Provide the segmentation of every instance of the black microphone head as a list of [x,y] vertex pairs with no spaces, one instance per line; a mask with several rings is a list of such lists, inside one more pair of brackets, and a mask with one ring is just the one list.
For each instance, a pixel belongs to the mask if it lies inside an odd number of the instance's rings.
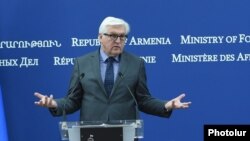
[[123,74],[120,72],[118,72],[118,75],[122,78],[123,78]]
[[83,77],[84,79],[85,73],[81,73],[79,79],[80,77],[80,81]]

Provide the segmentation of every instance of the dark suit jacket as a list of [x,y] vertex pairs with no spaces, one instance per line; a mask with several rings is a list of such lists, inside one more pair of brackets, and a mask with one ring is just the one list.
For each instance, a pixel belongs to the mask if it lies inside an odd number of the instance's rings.
[[[127,86],[130,88],[136,99],[138,104],[139,110],[146,113],[163,117],[168,117],[171,115],[171,111],[167,112],[164,108],[166,101],[162,101],[154,98],[150,95],[146,82],[146,77],[145,66],[144,61],[140,58],[126,52],[123,52],[121,55],[120,66],[118,71],[124,76],[122,77],[117,76],[112,92],[110,97],[107,96],[101,76],[100,71],[100,57],[99,50],[75,59],[73,73],[71,78],[70,87],[68,94],[71,94],[66,98],[56,99],[58,105],[58,109],[50,112],[55,116],[61,116],[64,108],[67,114],[72,113],[80,109],[80,121],[91,121],[95,120],[99,121],[116,120],[123,120],[136,119],[137,112],[134,100],[129,91]],[[81,74],[84,74],[84,76],[74,91],[75,92],[71,92],[75,86]]]

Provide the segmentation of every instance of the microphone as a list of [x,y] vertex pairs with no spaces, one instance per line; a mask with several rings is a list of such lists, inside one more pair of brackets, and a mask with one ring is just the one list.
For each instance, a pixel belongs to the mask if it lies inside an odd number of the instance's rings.
[[[74,87],[73,87],[71,92],[67,95],[67,97],[73,95],[73,94],[81,80],[84,78],[85,74],[83,73],[82,72],[74,85]],[[63,120],[61,121],[66,121],[67,120],[65,106],[68,101],[68,100],[67,98],[64,102],[63,107]]]
[[[129,92],[129,93],[132,97],[135,104],[136,114],[136,119],[139,119],[139,113],[138,104],[136,99],[134,95],[131,90],[125,82],[124,83],[125,85]],[[118,74],[121,79],[124,79],[124,75],[120,72]]]

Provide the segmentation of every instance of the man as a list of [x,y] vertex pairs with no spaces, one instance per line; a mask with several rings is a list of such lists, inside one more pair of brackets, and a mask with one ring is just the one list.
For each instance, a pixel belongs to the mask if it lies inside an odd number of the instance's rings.
[[48,107],[54,116],[62,116],[64,111],[68,114],[72,113],[80,109],[80,120],[85,121],[98,121],[121,120],[137,119],[138,115],[137,106],[140,111],[150,114],[162,117],[170,117],[173,109],[177,109],[188,108],[192,102],[180,102],[185,95],[184,93],[171,100],[167,101],[160,100],[152,97],[147,87],[145,67],[144,61],[138,57],[124,51],[124,47],[130,28],[128,23],[121,19],[113,17],[108,17],[104,19],[99,28],[99,33],[98,38],[102,46],[96,51],[75,59],[74,67],[70,83],[70,88],[66,97],[54,100],[52,95],[48,96],[36,92],[35,94],[40,100],[35,102],[36,105]]

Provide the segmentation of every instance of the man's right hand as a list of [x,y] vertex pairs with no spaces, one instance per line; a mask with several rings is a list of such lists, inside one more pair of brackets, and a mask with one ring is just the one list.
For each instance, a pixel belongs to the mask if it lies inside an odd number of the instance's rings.
[[50,108],[57,108],[57,104],[55,100],[53,99],[53,95],[50,95],[49,97],[46,95],[41,94],[37,92],[35,92],[34,95],[40,99],[39,101],[35,101],[34,103],[39,106]]

